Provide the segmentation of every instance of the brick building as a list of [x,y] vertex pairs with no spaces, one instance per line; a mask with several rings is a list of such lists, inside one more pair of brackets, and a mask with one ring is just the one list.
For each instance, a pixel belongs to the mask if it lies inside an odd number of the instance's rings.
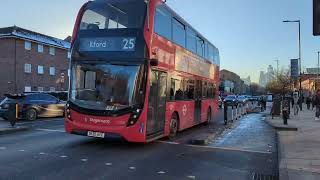
[[34,91],[60,91],[67,90],[68,84],[68,74],[69,50],[70,46],[69,42],[21,28],[14,26],[12,27],[0,28],[0,97],[3,97],[3,94],[8,93],[18,93]]
[[[247,92],[247,86],[245,85],[243,80],[241,80],[240,76],[233,72],[226,70],[224,70],[224,69],[220,71],[220,77],[221,85],[220,90],[226,91],[225,93],[238,94],[240,95],[248,93]],[[231,81],[233,83],[232,87],[229,87],[228,84],[230,84]],[[225,89],[230,89],[230,93],[228,90]],[[223,95],[223,92],[221,92],[222,93]]]

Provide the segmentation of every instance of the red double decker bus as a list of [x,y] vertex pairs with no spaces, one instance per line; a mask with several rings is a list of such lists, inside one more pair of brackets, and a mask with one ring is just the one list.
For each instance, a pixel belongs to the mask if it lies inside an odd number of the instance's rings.
[[219,66],[220,62],[218,49],[171,9],[161,0],[98,0],[86,3],[79,12],[74,29],[72,43],[72,56],[70,66],[70,81],[69,100],[67,104],[65,123],[66,132],[73,134],[104,138],[111,136],[119,136],[131,142],[149,142],[165,136],[174,136],[178,132],[199,124],[210,122],[217,108],[219,77]]

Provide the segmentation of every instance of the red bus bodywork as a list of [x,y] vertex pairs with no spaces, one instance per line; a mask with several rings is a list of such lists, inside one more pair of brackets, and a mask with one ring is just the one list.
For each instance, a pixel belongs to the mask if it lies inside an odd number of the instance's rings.
[[[131,114],[125,114],[117,117],[109,116],[98,116],[81,113],[74,109],[67,107],[65,121],[65,128],[66,132],[72,134],[87,135],[87,131],[106,133],[106,136],[118,136],[123,138],[130,142],[141,142],[143,143],[153,141],[162,137],[170,136],[170,124],[173,114],[177,115],[179,121],[178,132],[199,124],[204,123],[208,120],[208,111],[210,108],[211,116],[217,111],[218,101],[219,73],[219,66],[211,63],[157,34],[154,30],[154,23],[156,7],[164,3],[160,0],[150,0],[147,12],[149,16],[146,20],[144,28],[144,37],[147,49],[147,59],[152,60],[158,60],[158,66],[152,66],[148,63],[148,79],[146,85],[146,93],[144,101],[144,106],[138,119],[134,125],[128,126],[128,122]],[[147,135],[148,115],[153,107],[149,107],[150,89],[150,85],[151,71],[158,71],[167,74],[173,74],[176,76],[190,78],[200,81],[212,82],[215,86],[215,98],[201,99],[200,120],[195,121],[195,100],[170,101],[167,97],[165,103],[165,111],[163,131],[154,135]],[[195,62],[194,66],[200,65],[204,67],[209,67],[205,70],[209,72],[209,77],[204,77],[190,72],[190,69],[186,70],[177,69],[177,65],[178,61],[184,61],[190,64],[191,61]],[[75,25],[72,44],[74,43],[84,8],[82,7],[78,15],[77,21]],[[171,84],[169,76],[168,76],[166,85]],[[177,18],[179,16],[171,10]],[[167,90],[167,96],[169,93]]]

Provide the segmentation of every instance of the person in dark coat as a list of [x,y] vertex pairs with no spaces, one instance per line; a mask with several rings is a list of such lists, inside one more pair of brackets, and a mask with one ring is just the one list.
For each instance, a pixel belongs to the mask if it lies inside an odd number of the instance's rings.
[[317,92],[314,103],[316,107],[316,111],[315,118],[316,121],[319,121],[320,111],[320,89],[318,89]]
[[311,98],[309,95],[306,99],[307,109],[310,110]]

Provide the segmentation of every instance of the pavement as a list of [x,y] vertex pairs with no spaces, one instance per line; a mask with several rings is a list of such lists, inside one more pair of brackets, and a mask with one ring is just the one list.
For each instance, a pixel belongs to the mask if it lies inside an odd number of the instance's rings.
[[[186,179],[215,180],[239,180],[258,179],[264,177],[277,180],[277,152],[273,129],[265,125],[262,114],[252,114],[234,122],[230,128],[224,130],[222,134],[217,134],[217,139],[226,139],[225,143],[215,144],[216,140],[205,146],[193,145],[189,144],[190,137],[202,132],[213,131],[214,127],[221,128],[219,124],[223,125],[223,119],[218,119],[211,124],[212,127],[208,131],[208,126],[201,125],[184,131],[174,138],[169,140],[165,138],[149,144],[141,144],[129,143],[117,138],[99,139],[66,134],[64,130],[63,119],[59,119],[31,122],[22,122],[22,125],[32,127],[27,131],[20,132],[0,136],[0,179],[84,179],[103,179],[118,180],[125,179],[182,180]],[[267,136],[271,138],[260,139],[257,135],[258,130],[261,136]],[[254,146],[255,142],[260,142],[260,146]]]
[[280,180],[320,180],[320,121],[315,121],[315,111],[305,109],[299,112],[298,116],[291,115],[288,121],[288,125],[283,125],[283,121],[280,117],[276,117],[272,120],[268,115],[266,119],[269,124],[278,129],[279,157],[279,170]]

